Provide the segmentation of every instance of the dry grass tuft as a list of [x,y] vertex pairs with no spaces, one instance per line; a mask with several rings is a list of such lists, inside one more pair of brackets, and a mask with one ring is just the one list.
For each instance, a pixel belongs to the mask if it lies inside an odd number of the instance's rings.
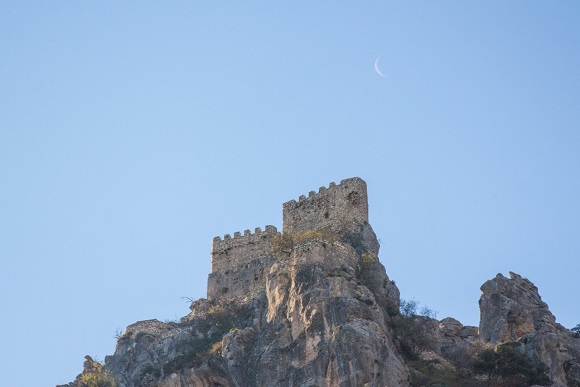
[[271,245],[272,249],[275,254],[283,254],[290,255],[296,246],[307,241],[314,240],[320,240],[330,244],[337,241],[337,236],[330,230],[325,228],[319,229],[308,230],[301,232],[288,232],[277,235],[272,239]]

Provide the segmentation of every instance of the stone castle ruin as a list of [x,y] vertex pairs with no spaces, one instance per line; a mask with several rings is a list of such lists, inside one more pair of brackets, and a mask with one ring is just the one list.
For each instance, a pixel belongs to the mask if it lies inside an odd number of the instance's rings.
[[[368,220],[367,186],[361,178],[350,178],[283,204],[282,233],[272,226],[214,238],[207,299],[193,300],[190,313],[177,323],[146,320],[130,325],[118,339],[115,354],[106,357],[104,366],[88,357],[83,372],[74,382],[59,387],[79,387],[99,376],[115,377],[121,386],[321,386],[332,387],[361,386],[468,385],[551,386],[555,387],[580,386],[580,339],[576,333],[559,325],[533,283],[512,272],[509,279],[500,274],[483,285],[480,301],[481,317],[479,328],[464,325],[450,317],[440,321],[428,316],[406,317],[400,307],[400,292],[377,257],[379,246]],[[97,375],[96,368],[106,371]]]
[[[361,179],[356,177],[343,180],[339,184],[331,183],[328,188],[322,186],[318,192],[311,191],[308,196],[302,195],[298,201],[292,200],[283,204],[283,233],[295,233],[323,229],[331,231],[339,240],[349,243],[359,251],[369,251],[377,254],[379,247],[373,232],[368,223],[368,204],[366,183]],[[222,240],[221,236],[213,239],[211,258],[211,272],[208,279],[207,299],[214,299],[238,297],[249,293],[265,284],[268,273],[275,260],[272,245],[273,238],[281,236],[276,227],[267,225],[264,231],[257,227],[253,233],[247,229],[243,235],[237,231],[233,237],[227,233]]]

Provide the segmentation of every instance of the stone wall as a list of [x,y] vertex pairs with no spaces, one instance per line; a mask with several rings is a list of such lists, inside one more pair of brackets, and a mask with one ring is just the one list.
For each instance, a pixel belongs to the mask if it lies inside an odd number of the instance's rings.
[[276,227],[268,225],[264,231],[257,227],[253,233],[246,229],[243,235],[239,232],[234,233],[233,238],[227,233],[224,238],[218,237],[213,238],[211,260],[211,272],[208,278],[207,299],[229,298],[242,296],[262,285],[273,260],[271,245],[272,238],[279,234]]
[[211,300],[242,297],[265,285],[267,276],[275,258],[271,255],[263,255],[258,258],[242,264],[237,265],[223,271],[210,273],[208,277],[207,294],[207,298]]
[[223,271],[239,265],[247,263],[261,256],[270,254],[271,250],[270,246],[272,237],[279,234],[275,226],[267,225],[264,232],[258,226],[253,234],[249,230],[245,230],[243,235],[239,232],[235,232],[233,238],[227,233],[223,239],[218,236],[213,239],[211,259],[211,272]]
[[[370,251],[378,254],[378,243],[368,223],[368,204],[366,183],[357,177],[343,180],[339,184],[331,183],[328,188],[322,186],[317,193],[313,191],[307,196],[301,195],[298,201],[292,200],[283,204],[283,232],[299,232],[316,229],[327,228],[337,233],[341,240],[349,243],[359,251]],[[243,296],[264,285],[270,268],[274,261],[271,245],[272,238],[279,234],[275,226],[266,226],[264,231],[256,227],[254,234],[247,230],[243,234],[236,232],[234,236],[214,237],[212,247],[211,270],[208,280],[208,299],[229,298]]]
[[298,232],[322,228],[327,228],[337,231],[351,231],[357,226],[368,224],[368,203],[366,183],[361,179],[356,177],[342,180],[340,184],[330,183],[329,188],[321,187],[318,192],[311,191],[308,197],[301,195],[298,201],[292,200],[283,204],[283,232]]

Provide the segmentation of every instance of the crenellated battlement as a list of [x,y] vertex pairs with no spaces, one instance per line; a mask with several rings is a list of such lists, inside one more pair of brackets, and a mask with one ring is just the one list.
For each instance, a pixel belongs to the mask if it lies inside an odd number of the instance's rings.
[[242,296],[262,285],[273,260],[271,244],[272,238],[280,234],[275,226],[267,225],[264,230],[256,227],[253,234],[249,229],[243,232],[234,232],[233,237],[229,234],[224,235],[223,239],[218,236],[213,238],[211,258],[211,272],[208,279],[208,299],[228,298]]
[[[213,237],[211,259],[211,272],[208,279],[208,299],[240,297],[265,284],[270,267],[275,261],[272,249],[272,239],[280,234],[276,227],[268,225],[264,230],[256,228],[253,233],[248,229],[242,233],[226,234],[222,237]],[[320,187],[318,192],[310,191],[308,195],[301,195],[298,200],[291,200],[283,204],[283,232],[300,232],[324,228],[333,231],[341,240],[352,241],[352,235],[360,235],[363,229],[368,229],[368,204],[366,183],[360,178],[343,179],[339,185],[333,182],[327,187]],[[378,247],[370,246],[368,251],[378,251]]]
[[[242,236],[241,232],[234,232],[234,237],[232,238],[231,234],[225,234],[223,239],[219,236],[213,237],[214,248],[216,243],[223,242],[233,239],[237,239],[250,238],[247,240],[258,237],[262,235],[262,229],[258,226],[253,233],[248,229],[246,229]],[[265,234],[277,234],[278,232],[276,226],[267,225],[265,228]]]
[[320,228],[327,228],[337,231],[344,231],[352,228],[352,224],[363,225],[368,224],[368,204],[366,183],[361,179],[357,177],[343,180],[339,184],[331,183],[328,188],[322,186],[318,192],[311,191],[308,196],[301,195],[298,200],[292,200],[283,204],[283,232],[297,232]]
[[243,235],[239,232],[235,232],[233,237],[229,234],[225,234],[223,239],[218,236],[213,239],[212,248],[212,252],[211,271],[214,272],[226,269],[231,269],[234,264],[240,264],[247,263],[261,256],[270,254],[271,250],[270,246],[272,237],[279,234],[275,226],[267,225],[264,232],[260,227],[256,228],[253,234],[249,229],[245,230]]
[[[324,186],[320,187],[318,192],[314,191],[310,191],[308,195],[308,197],[305,195],[300,195],[298,201],[299,202],[305,201],[318,195],[318,194],[322,194],[326,192],[326,191],[330,189],[331,190],[336,187],[336,183],[335,182],[331,182],[328,188]],[[297,201],[293,199],[283,204],[283,206],[292,205],[296,205]],[[343,180],[341,183],[343,182],[347,180]]]

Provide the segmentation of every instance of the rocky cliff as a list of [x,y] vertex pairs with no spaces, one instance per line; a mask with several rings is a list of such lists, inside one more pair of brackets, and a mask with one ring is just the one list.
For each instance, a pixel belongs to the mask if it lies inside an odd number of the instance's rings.
[[242,298],[226,300],[198,300],[192,304],[190,314],[179,323],[163,323],[155,320],[143,321],[129,326],[120,338],[114,355],[107,357],[105,366],[124,386],[293,386],[298,385],[409,386],[409,371],[397,349],[388,325],[389,319],[386,307],[397,308],[399,295],[378,260],[364,263],[353,247],[345,243],[311,239],[294,247],[291,254],[281,253],[280,259],[271,267],[264,287]]
[[[388,276],[378,257],[379,245],[366,217],[366,187],[360,179],[350,179],[288,206],[288,213],[298,207],[309,216],[308,227],[299,228],[300,213],[292,211],[292,228],[268,237],[267,250],[251,256],[255,248],[243,250],[243,267],[232,269],[252,278],[240,278],[243,288],[220,292],[213,288],[214,297],[193,301],[190,313],[178,323],[165,323],[155,320],[142,321],[129,326],[120,337],[114,354],[106,358],[103,367],[87,357],[83,372],[69,386],[284,386],[360,386],[463,385],[480,386],[503,385],[529,385],[580,386],[580,339],[558,324],[530,281],[512,273],[510,280],[500,274],[482,286],[480,327],[469,327],[452,318],[437,320],[429,313],[418,314],[414,304],[400,304],[398,289]],[[239,235],[234,250],[223,249],[226,243],[219,238],[220,270],[212,273],[212,282],[226,278],[230,287],[238,281],[223,262],[244,240]],[[259,266],[260,270],[253,273],[251,268]],[[247,234],[248,241],[258,238]]]
[[509,342],[515,342],[520,350],[536,363],[542,363],[548,368],[548,372],[555,386],[580,386],[580,339],[570,331],[557,323],[547,304],[542,301],[537,288],[530,280],[523,278],[517,274],[510,272],[510,279],[498,274],[495,278],[484,283],[481,288],[483,294],[479,300],[481,314],[480,327],[480,336],[483,341],[493,344]]

